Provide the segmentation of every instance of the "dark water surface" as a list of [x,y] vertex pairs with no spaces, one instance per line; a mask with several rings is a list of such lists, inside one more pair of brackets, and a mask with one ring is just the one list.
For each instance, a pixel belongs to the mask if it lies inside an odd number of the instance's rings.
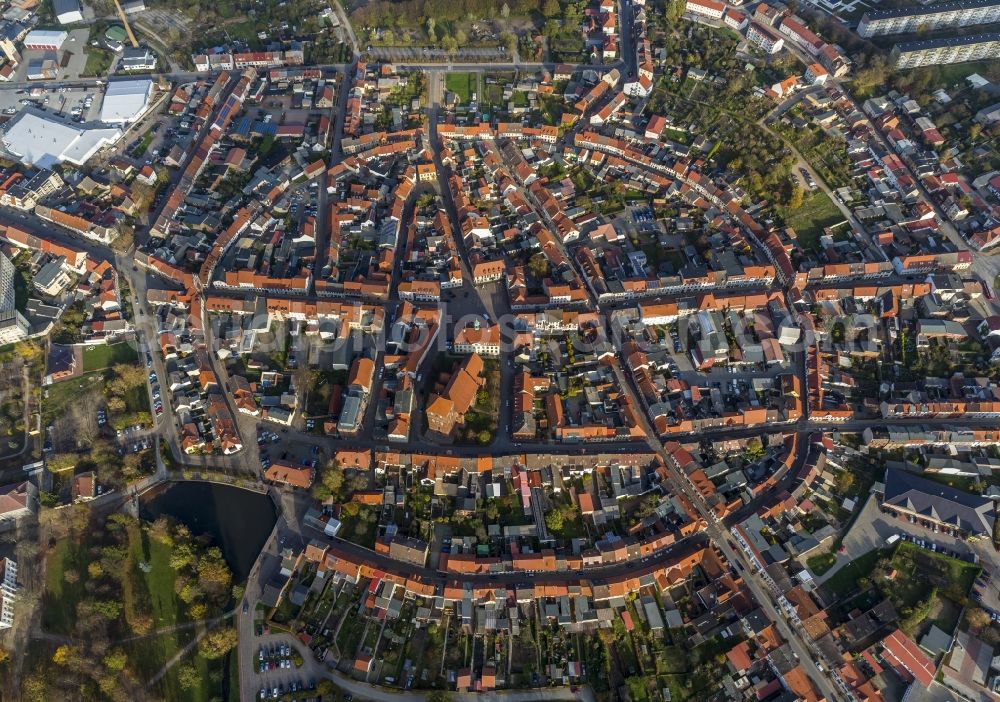
[[151,522],[163,514],[185,524],[195,535],[208,534],[221,550],[234,575],[234,581],[240,582],[246,579],[261,549],[271,532],[276,521],[276,510],[270,498],[266,495],[227,485],[191,481],[180,483],[170,483],[149,492],[143,497],[140,506],[140,517]]

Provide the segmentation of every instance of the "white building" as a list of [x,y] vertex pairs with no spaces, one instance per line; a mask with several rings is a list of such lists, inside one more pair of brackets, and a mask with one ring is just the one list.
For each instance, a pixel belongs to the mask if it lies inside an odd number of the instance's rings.
[[891,8],[866,12],[858,25],[857,33],[864,38],[897,34],[911,33],[919,30],[932,31],[945,28],[970,26],[1000,22],[1000,0],[955,0],[948,2]]
[[752,20],[747,28],[746,35],[747,39],[754,43],[767,53],[772,54],[779,52],[784,46],[784,39],[770,29]]
[[4,345],[20,341],[28,337],[30,332],[30,327],[27,321],[15,307],[15,280],[16,270],[12,262],[0,252],[0,344]]
[[147,48],[135,48],[127,47],[123,51],[119,66],[120,70],[128,72],[132,71],[149,70],[155,70],[157,63],[155,54]]
[[894,46],[891,56],[896,69],[908,69],[921,66],[946,64],[985,60],[1000,60],[1000,33],[990,33],[900,43]]
[[27,107],[5,125],[1,143],[8,152],[23,164],[43,168],[50,168],[64,162],[82,165],[101,148],[118,140],[122,132],[116,128],[88,128],[64,122],[52,115]]
[[0,629],[10,628],[13,624],[14,614],[14,602],[16,598],[18,587],[16,582],[17,574],[17,564],[12,558],[0,559]]
[[109,82],[103,100],[100,117],[100,121],[111,124],[127,124],[139,118],[146,110],[150,103],[153,90],[153,82],[149,79],[132,79]]
[[28,50],[39,50],[58,51],[68,38],[68,32],[61,30],[33,30],[26,35],[24,39],[24,48]]
[[82,7],[79,0],[53,0],[53,9],[57,19],[60,24],[64,25],[82,22],[84,18],[82,11]]
[[726,4],[712,0],[687,0],[686,5],[686,11],[715,19],[721,19],[726,9]]

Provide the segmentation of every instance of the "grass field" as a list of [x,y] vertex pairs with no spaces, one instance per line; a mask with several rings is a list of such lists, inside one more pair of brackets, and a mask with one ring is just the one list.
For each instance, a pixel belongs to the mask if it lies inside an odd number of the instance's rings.
[[823,233],[823,228],[838,224],[844,220],[844,216],[827,195],[819,189],[806,195],[800,208],[793,210],[779,207],[779,212],[785,222],[786,226],[793,228],[797,233],[799,242],[802,248],[808,250],[818,250],[820,237]]
[[85,592],[83,582],[69,583],[65,580],[65,572],[71,569],[80,572],[84,564],[81,555],[69,540],[58,541],[55,547],[48,552],[46,563],[46,587],[45,600],[46,606],[42,608],[42,625],[47,632],[67,634],[71,633],[75,618],[76,605]]
[[957,599],[964,598],[971,589],[980,569],[977,565],[936,553],[907,542],[900,542],[891,562],[893,566],[899,573],[893,586],[893,595],[904,605],[913,605],[926,597],[932,587],[938,587],[942,593]]
[[882,550],[874,550],[856,559],[833,574],[823,585],[835,594],[842,596],[850,592],[856,588],[858,577],[869,576],[880,558],[887,554]]
[[981,61],[977,62],[968,62],[957,64],[942,65],[934,67],[939,71],[941,78],[940,84],[945,87],[948,87],[963,80],[972,74],[977,73],[986,77],[994,76],[994,81],[1000,74],[995,61]]
[[88,46],[84,49],[87,57],[86,63],[81,76],[96,77],[104,77],[109,71],[114,60],[115,54],[107,50],[98,47]]
[[[130,533],[128,566],[132,574],[130,581],[133,587],[126,591],[126,601],[142,598],[151,606],[154,629],[162,629],[187,620],[183,604],[175,591],[176,574],[170,565],[171,547],[154,539],[149,539],[145,533],[137,529]],[[185,699],[197,702],[211,700],[214,684],[207,684],[210,678],[224,676],[226,667],[225,660],[208,661],[194,650],[191,655],[173,667],[158,683],[158,690],[165,699]],[[189,629],[134,641],[128,648],[128,655],[146,679],[151,678],[167,660],[192,640],[195,630]],[[186,690],[181,687],[179,677],[180,666],[185,663],[193,665],[203,683],[199,688]],[[139,568],[140,562],[148,566]]]
[[459,72],[455,73],[447,73],[445,83],[446,90],[450,91],[456,94],[462,103],[468,103],[473,92],[476,92],[478,84],[478,78],[476,73],[468,72]]
[[125,342],[114,344],[103,344],[91,347],[85,347],[83,353],[83,364],[85,373],[110,367],[118,363],[135,363],[138,359],[138,354],[135,348]]

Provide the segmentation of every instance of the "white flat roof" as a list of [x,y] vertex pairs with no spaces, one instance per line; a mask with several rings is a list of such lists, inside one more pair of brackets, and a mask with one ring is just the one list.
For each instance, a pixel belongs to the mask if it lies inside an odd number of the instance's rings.
[[117,140],[122,135],[119,128],[88,128],[69,124],[44,113],[40,113],[29,108],[23,111],[8,123],[2,137],[4,148],[24,164],[45,168],[50,168],[65,161],[78,165],[85,163],[101,147]]
[[32,30],[25,36],[24,43],[27,44],[52,43],[56,43],[60,44],[65,41],[68,36],[68,32],[61,30],[46,30]]
[[152,92],[153,84],[150,79],[138,79],[108,82],[102,105],[100,117],[101,121],[114,124],[126,123],[134,120],[147,109]]

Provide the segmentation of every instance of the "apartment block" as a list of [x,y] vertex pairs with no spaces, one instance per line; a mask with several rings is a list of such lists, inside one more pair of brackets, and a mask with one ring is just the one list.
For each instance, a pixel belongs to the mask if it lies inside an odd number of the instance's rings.
[[912,6],[873,11],[865,13],[858,26],[857,33],[864,38],[897,34],[912,33],[920,30],[924,31],[981,25],[1000,21],[1000,0],[958,0],[953,2],[937,3],[924,6]]
[[892,50],[893,66],[898,69],[908,69],[922,66],[948,64],[989,59],[1000,59],[1000,33],[993,33],[899,43]]

